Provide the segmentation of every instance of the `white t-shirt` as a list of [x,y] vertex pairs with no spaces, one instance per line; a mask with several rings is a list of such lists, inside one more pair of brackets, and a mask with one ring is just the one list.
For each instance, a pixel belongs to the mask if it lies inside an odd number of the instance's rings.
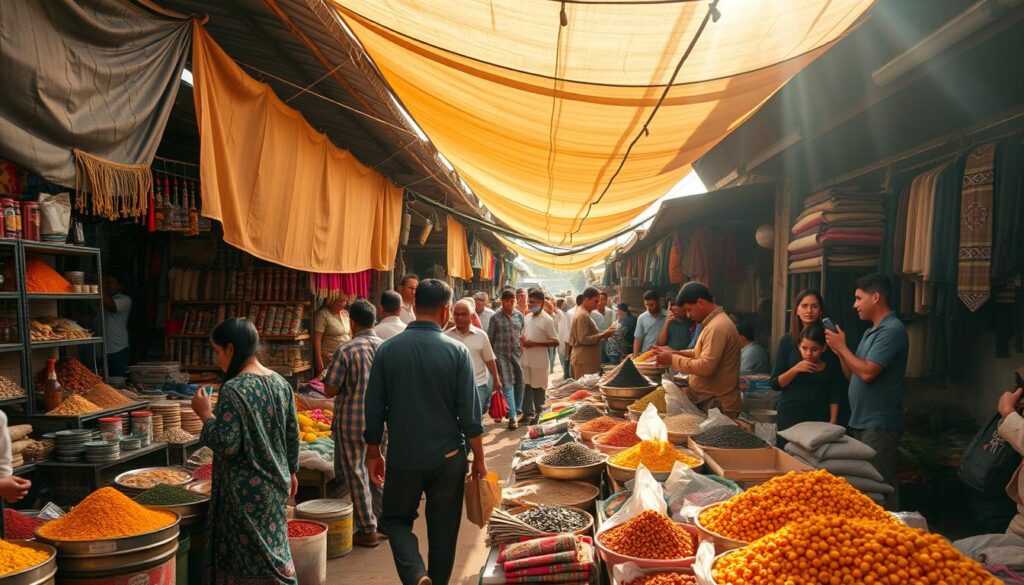
[[10,477],[13,473],[11,443],[8,427],[7,417],[5,413],[0,410],[0,477]]
[[401,310],[400,316],[400,320],[406,324],[411,323],[416,320],[415,312],[414,311],[413,305],[409,305],[403,304]]
[[403,332],[406,328],[406,323],[401,320],[398,316],[389,316],[382,319],[374,328],[377,336],[384,340],[388,339]]
[[495,360],[495,355],[486,333],[477,327],[471,325],[466,333],[462,334],[456,327],[444,332],[448,336],[461,342],[468,348],[474,364],[475,381],[477,386],[485,386],[488,381],[488,375],[487,362]]
[[116,353],[129,347],[128,321],[132,303],[131,298],[121,293],[116,293],[110,298],[116,307],[116,311],[104,310],[106,351],[108,354]]
[[488,331],[489,323],[491,318],[495,314],[494,310],[486,306],[482,312],[477,313],[479,319],[481,323],[481,327],[484,331]]
[[[553,318],[542,311],[537,314],[528,314],[525,318],[524,335],[527,341],[541,342],[559,339]],[[539,367],[548,368],[549,364],[548,347],[532,347],[522,349],[522,367]]]

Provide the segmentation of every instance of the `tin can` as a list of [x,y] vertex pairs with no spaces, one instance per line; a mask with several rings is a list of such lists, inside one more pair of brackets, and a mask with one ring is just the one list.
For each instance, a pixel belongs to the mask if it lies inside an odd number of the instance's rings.
[[132,434],[138,436],[142,437],[142,446],[146,447],[153,441],[152,430],[152,413],[149,411],[134,411],[130,413],[131,419]]
[[0,207],[2,205],[3,213],[5,237],[15,239],[20,238],[20,232],[18,218],[18,214],[19,207],[15,200],[8,198],[0,199]]
[[22,207],[23,239],[36,241],[40,241],[40,215],[38,202],[32,201],[24,201]]

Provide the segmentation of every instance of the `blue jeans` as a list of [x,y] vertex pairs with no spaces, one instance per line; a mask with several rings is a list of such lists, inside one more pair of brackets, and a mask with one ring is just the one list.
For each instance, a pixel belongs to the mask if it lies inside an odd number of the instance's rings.
[[482,414],[487,412],[489,408],[491,395],[490,384],[485,384],[477,387],[477,392],[481,408]]
[[514,389],[515,401],[516,408],[512,409],[510,403],[510,411],[519,414],[523,414],[523,406],[524,400],[525,388],[524,384],[520,383],[520,384],[515,385]]
[[[517,404],[516,400],[517,392],[515,387],[511,386],[505,386],[502,391],[508,405],[509,411],[508,417],[511,419],[515,419],[517,414]],[[521,391],[517,394],[521,395]]]

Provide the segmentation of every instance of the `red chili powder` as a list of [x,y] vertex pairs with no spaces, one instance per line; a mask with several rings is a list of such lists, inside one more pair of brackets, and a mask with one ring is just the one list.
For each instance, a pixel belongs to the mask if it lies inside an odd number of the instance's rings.
[[31,518],[12,509],[4,509],[5,534],[7,539],[24,540],[35,538],[35,529],[47,521],[36,518]]
[[324,527],[316,523],[304,521],[292,520],[288,522],[288,538],[299,538],[313,536],[319,534],[324,531]]

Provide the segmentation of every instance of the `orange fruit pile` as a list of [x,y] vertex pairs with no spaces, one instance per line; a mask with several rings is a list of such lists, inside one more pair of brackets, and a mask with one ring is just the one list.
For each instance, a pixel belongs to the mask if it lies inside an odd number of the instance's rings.
[[607,549],[622,555],[646,559],[679,559],[694,556],[695,552],[694,539],[690,533],[667,517],[652,510],[646,510],[633,518],[600,534],[600,543]]

